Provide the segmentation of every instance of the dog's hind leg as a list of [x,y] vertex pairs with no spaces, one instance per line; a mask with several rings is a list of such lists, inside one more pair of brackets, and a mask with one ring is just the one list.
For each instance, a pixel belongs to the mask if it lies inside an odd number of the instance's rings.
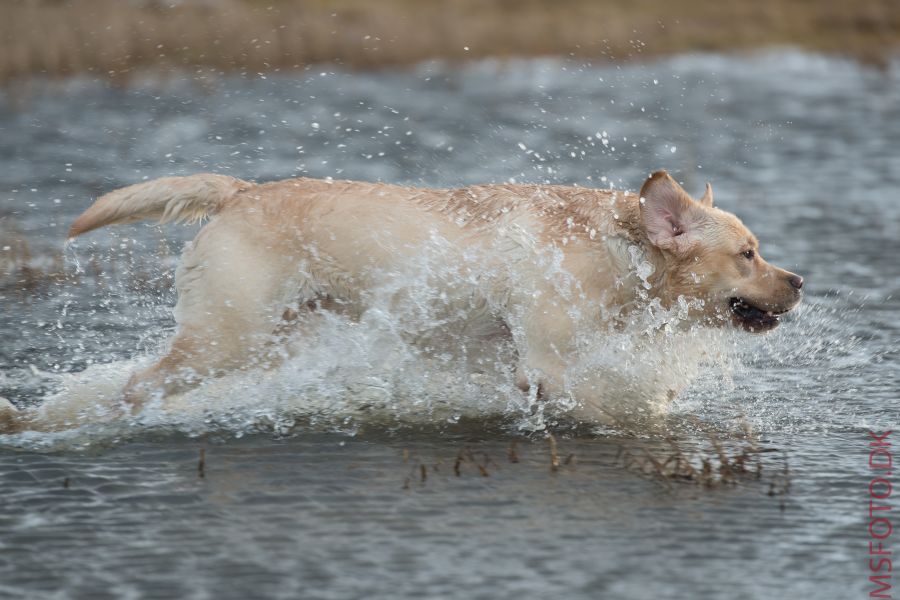
[[148,398],[158,395],[163,397],[195,387],[204,379],[228,370],[265,364],[273,332],[279,323],[286,301],[296,289],[296,279],[291,277],[290,263],[275,251],[243,237],[241,229],[213,223],[198,236],[192,248],[186,252],[176,274],[179,299],[174,312],[179,327],[167,353],[156,363],[132,376],[123,393],[124,400],[136,412]]

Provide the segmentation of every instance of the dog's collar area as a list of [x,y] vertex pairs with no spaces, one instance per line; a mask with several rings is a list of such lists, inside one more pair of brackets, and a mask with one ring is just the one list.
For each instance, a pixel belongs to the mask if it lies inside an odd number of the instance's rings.
[[775,328],[779,323],[779,315],[783,314],[788,311],[765,311],[754,306],[745,299],[734,297],[729,300],[732,313],[739,323],[746,329],[753,331],[762,331]]

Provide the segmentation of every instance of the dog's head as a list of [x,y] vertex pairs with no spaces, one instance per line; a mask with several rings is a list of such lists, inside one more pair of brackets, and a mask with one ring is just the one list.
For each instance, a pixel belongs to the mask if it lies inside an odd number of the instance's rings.
[[708,183],[704,197],[695,201],[664,171],[657,171],[645,182],[640,192],[640,210],[642,225],[649,241],[661,251],[665,262],[665,275],[661,281],[661,294],[671,300],[680,296],[704,300],[704,314],[719,322],[729,320],[749,331],[758,332],[771,330],[778,325],[780,315],[792,310],[801,300],[802,277],[769,264],[760,256],[758,240],[734,215],[713,207],[712,190]]

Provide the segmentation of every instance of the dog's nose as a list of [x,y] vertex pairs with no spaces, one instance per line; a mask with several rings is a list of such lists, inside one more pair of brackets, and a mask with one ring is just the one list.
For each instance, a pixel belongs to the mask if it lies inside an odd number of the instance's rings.
[[798,290],[802,288],[804,281],[802,277],[798,275],[792,274],[788,279],[791,286]]

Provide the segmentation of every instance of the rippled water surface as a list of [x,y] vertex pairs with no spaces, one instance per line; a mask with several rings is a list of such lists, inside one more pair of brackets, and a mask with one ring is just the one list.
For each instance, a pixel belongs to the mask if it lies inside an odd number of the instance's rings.
[[[94,233],[63,251],[68,224],[100,193],[146,178],[211,170],[262,181],[300,175],[448,186],[513,180],[635,189],[651,169],[667,168],[696,194],[712,180],[718,205],[739,215],[760,239],[767,260],[806,276],[806,303],[768,337],[733,336],[716,342],[720,355],[675,402],[666,426],[684,452],[713,456],[708,430],[734,452],[739,422],[751,426],[765,452],[760,473],[726,485],[668,482],[638,473],[634,456],[672,454],[664,432],[608,429],[544,415],[498,380],[482,381],[457,371],[452,360],[424,360],[399,345],[388,323],[329,323],[304,355],[274,373],[241,374],[217,380],[186,399],[193,408],[173,416],[160,411],[123,423],[87,423],[71,431],[0,436],[0,597],[245,598],[851,598],[866,591],[867,431],[897,426],[900,220],[900,63],[878,71],[834,59],[785,52],[751,57],[686,56],[639,66],[593,66],[563,61],[484,62],[465,67],[426,65],[405,72],[349,73],[323,67],[299,73],[224,77],[206,73],[137,80],[123,89],[92,81],[38,82],[0,96],[0,393],[22,408],[76,397],[84,408],[118,389],[135,365],[158,353],[174,327],[172,273],[180,249],[197,228],[132,226]],[[626,364],[629,352],[607,345],[598,364]],[[556,433],[560,466],[552,470],[548,428]],[[639,379],[657,366],[637,364],[627,371]],[[637,403],[639,394],[625,386],[621,401]]]

